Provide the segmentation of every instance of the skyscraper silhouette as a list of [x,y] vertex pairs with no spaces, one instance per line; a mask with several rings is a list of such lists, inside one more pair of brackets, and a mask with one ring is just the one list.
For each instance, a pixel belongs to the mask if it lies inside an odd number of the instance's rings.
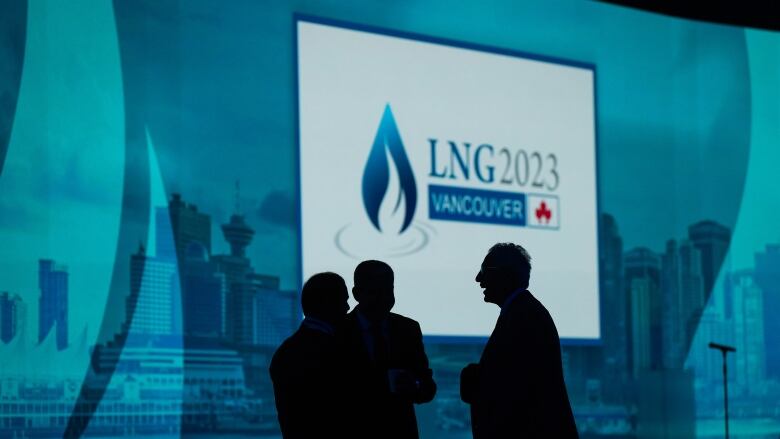
[[182,302],[183,326],[184,333],[189,335],[220,336],[225,333],[225,311],[226,289],[225,275],[216,271],[214,263],[209,260],[209,256],[205,248],[197,242],[193,242],[187,247],[181,266],[181,272],[183,289]]
[[177,277],[176,264],[174,259],[161,258],[147,255],[144,246],[140,245],[138,251],[131,256],[130,267],[130,293],[126,300],[126,324],[132,324],[132,329],[135,333],[152,334],[169,334],[181,332],[181,325],[175,314],[175,304],[179,295],[179,281]]
[[776,339],[780,331],[780,318],[775,314],[780,308],[780,245],[767,245],[765,251],[755,254],[755,279],[763,293],[764,344],[766,353],[766,373],[768,377],[780,379],[780,344]]
[[3,291],[0,295],[0,341],[4,343],[9,343],[22,329],[26,322],[26,308],[24,303],[18,295]]
[[[208,254],[211,254],[211,220],[210,216],[198,211],[197,206],[184,202],[180,194],[174,193],[168,205],[168,212],[170,219],[170,225],[173,235],[173,242],[175,246],[175,251],[179,261],[183,260],[186,250],[191,243],[196,242],[203,246],[206,250]],[[170,244],[170,240],[164,240],[162,236],[158,234],[158,256],[164,257],[168,257],[172,249],[169,248]]]
[[662,258],[661,292],[662,296],[662,321],[663,365],[667,368],[681,368],[685,360],[687,350],[695,332],[695,325],[699,318],[705,305],[702,274],[701,269],[701,252],[688,240],[683,240],[679,244],[674,240],[668,240],[666,250]]
[[623,243],[614,217],[608,214],[601,215],[600,240],[600,268],[601,290],[602,335],[604,342],[604,377],[604,391],[606,398],[618,398],[623,392],[624,385],[622,381],[628,376],[628,344],[627,339],[629,332],[627,326],[627,295],[623,288]]
[[766,352],[765,346],[763,293],[755,282],[753,272],[749,270],[742,270],[729,274],[726,285],[732,292],[726,296],[732,298],[733,304],[734,346],[739,347],[734,355],[735,365],[734,375],[737,386],[733,389],[735,395],[743,394],[758,395],[764,389]]
[[701,253],[701,266],[705,303],[711,294],[715,295],[715,302],[718,312],[722,313],[726,318],[730,317],[729,312],[726,308],[725,299],[721,297],[722,290],[717,294],[713,291],[713,287],[728,250],[731,236],[730,230],[726,227],[710,220],[704,220],[689,226],[688,232],[689,238],[693,244]]
[[222,226],[223,234],[231,249],[230,255],[213,255],[212,259],[220,272],[224,274],[227,287],[226,312],[225,313],[227,338],[237,344],[276,346],[294,331],[300,319],[297,293],[280,291],[278,277],[255,273],[250,260],[246,255],[246,249],[251,242],[255,232],[246,222],[243,215],[236,213],[231,216],[230,221]]
[[658,255],[646,248],[635,248],[625,253],[623,262],[625,275],[624,280],[628,295],[629,301],[630,336],[631,368],[635,376],[639,370],[659,367],[661,363],[662,344],[661,333],[660,261]]
[[296,330],[301,319],[302,313],[300,306],[299,294],[295,291],[282,291],[279,287],[279,278],[274,276],[263,276],[267,281],[256,283],[257,287],[253,307],[253,343],[261,346],[277,347],[287,337]]
[[52,328],[56,328],[57,348],[61,350],[67,347],[68,343],[68,273],[66,268],[55,264],[54,260],[43,259],[39,261],[39,286],[40,290],[39,309],[39,342],[44,340]]
[[226,314],[226,334],[229,339],[237,343],[251,343],[252,337],[252,309],[256,288],[249,276],[254,273],[250,260],[246,256],[246,248],[251,242],[254,231],[245,221],[243,216],[237,213],[231,216],[229,223],[222,225],[222,230],[226,241],[230,244],[231,252],[226,255],[216,255],[212,258],[220,272],[224,273],[227,286]]

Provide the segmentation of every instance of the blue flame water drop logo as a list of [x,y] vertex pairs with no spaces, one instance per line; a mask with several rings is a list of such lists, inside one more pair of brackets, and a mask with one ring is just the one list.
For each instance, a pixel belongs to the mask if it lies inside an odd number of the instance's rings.
[[398,173],[400,185],[399,194],[392,212],[397,213],[403,201],[405,205],[403,222],[399,234],[404,232],[410,225],[416,208],[417,195],[416,186],[412,169],[404,148],[390,105],[385,107],[364,171],[362,183],[362,193],[364,206],[371,222],[378,231],[382,232],[379,220],[379,211],[382,202],[387,193],[389,184],[390,170],[386,151],[388,151]]

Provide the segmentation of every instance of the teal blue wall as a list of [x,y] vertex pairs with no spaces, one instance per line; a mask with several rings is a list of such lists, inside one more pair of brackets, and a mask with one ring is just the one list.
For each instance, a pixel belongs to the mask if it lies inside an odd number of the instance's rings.
[[[731,238],[722,262],[715,264],[713,283],[686,336],[674,343],[684,357],[674,365],[641,367],[630,364],[632,341],[641,329],[631,329],[631,313],[651,311],[632,308],[630,285],[602,288],[603,332],[624,334],[598,347],[564,347],[567,381],[581,432],[604,436],[611,431],[629,437],[715,436],[721,433],[720,358],[702,346],[715,338],[748,353],[732,364],[734,434],[780,435],[780,357],[773,346],[780,344],[771,316],[780,304],[780,261],[770,246],[780,244],[780,189],[774,171],[780,157],[780,38],[776,33],[677,19],[593,2],[307,1],[162,1],[114,2],[80,0],[66,3],[37,0],[0,5],[0,243],[0,291],[18,295],[26,307],[21,340],[0,346],[0,361],[16,366],[0,371],[0,379],[17,380],[31,361],[57,362],[73,377],[89,377],[89,356],[38,349],[38,260],[49,258],[68,267],[70,285],[68,324],[71,344],[104,345],[124,330],[130,281],[130,256],[155,236],[155,212],[175,192],[211,217],[212,255],[229,252],[220,228],[235,210],[235,180],[240,180],[240,208],[256,234],[248,252],[256,272],[279,277],[281,291],[299,288],[295,136],[293,13],[299,13],[596,64],[597,109],[600,209],[617,223],[613,242],[602,241],[602,260],[641,246],[663,255],[668,240],[686,240],[689,226],[707,219],[728,229]],[[441,385],[437,401],[419,410],[424,437],[463,437],[467,410],[457,399],[456,371],[479,354],[480,346],[428,345]],[[265,393],[265,419],[247,423],[273,435],[272,408]],[[756,282],[756,253],[767,255],[763,279]],[[737,301],[760,307],[745,318]],[[29,378],[37,381],[47,368],[41,365]],[[6,414],[0,409],[0,436]],[[172,422],[174,431],[187,421]]]

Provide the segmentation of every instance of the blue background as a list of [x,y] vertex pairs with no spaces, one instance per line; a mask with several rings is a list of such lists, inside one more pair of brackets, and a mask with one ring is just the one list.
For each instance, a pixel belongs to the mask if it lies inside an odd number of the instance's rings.
[[[296,326],[295,295],[299,282],[295,173],[295,116],[293,14],[299,13],[583,62],[597,66],[599,181],[603,345],[563,347],[566,378],[581,435],[621,437],[714,437],[723,433],[720,355],[705,348],[710,340],[736,345],[730,385],[734,436],[775,437],[780,433],[780,345],[774,314],[780,304],[780,195],[775,168],[780,161],[780,38],[776,33],[681,20],[593,2],[307,2],[203,1],[73,2],[15,1],[0,5],[0,240],[0,293],[0,309],[26,316],[0,345],[0,431],[59,436],[68,428],[98,435],[155,434],[174,435],[235,433],[276,434],[272,400],[265,370],[270,353]],[[143,246],[177,238],[175,226],[155,218],[175,192],[210,218],[210,243],[179,254],[174,269],[183,274],[195,259],[216,272],[230,249],[221,227],[238,211],[255,233],[246,253],[257,275],[253,288],[272,293],[252,303],[254,314],[241,317],[252,329],[248,339],[226,329],[220,334],[186,336],[187,315],[200,305],[187,301],[189,286],[171,285],[173,320],[183,319],[182,331],[154,335],[135,329],[128,296],[146,290],[133,287],[132,257]],[[436,401],[418,409],[423,437],[467,437],[468,408],[457,399],[457,374],[463,365],[478,358],[481,345],[427,345],[440,389]],[[67,265],[66,346],[42,333],[39,306],[62,291],[41,284],[40,258]],[[186,366],[148,373],[132,360],[166,346],[182,359],[201,348],[215,352],[239,379]],[[84,356],[97,345],[107,367],[97,371]],[[238,319],[225,302],[219,325]],[[166,266],[147,261],[146,273]],[[89,393],[93,383],[104,392]],[[56,363],[60,374],[47,373]],[[230,301],[229,287],[220,293]]]

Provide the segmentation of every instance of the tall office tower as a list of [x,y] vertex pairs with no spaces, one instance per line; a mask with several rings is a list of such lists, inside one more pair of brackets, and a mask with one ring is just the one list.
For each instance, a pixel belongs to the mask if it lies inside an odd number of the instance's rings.
[[623,260],[625,285],[629,302],[628,311],[630,333],[630,367],[634,374],[641,369],[654,369],[662,366],[661,312],[660,281],[660,264],[659,257],[653,252],[646,248],[635,248],[625,253]]
[[254,338],[254,331],[255,319],[254,309],[255,299],[257,292],[257,287],[252,279],[252,273],[248,273],[246,280],[241,281],[232,284],[227,302],[227,338],[237,344],[253,344]]
[[26,323],[26,310],[25,305],[21,298],[17,295],[6,292],[0,293],[0,341],[4,343],[8,343],[21,331]]
[[736,394],[745,393],[752,395],[757,395],[764,389],[765,367],[764,322],[764,311],[762,291],[754,281],[753,273],[749,269],[729,274],[727,284],[731,291],[733,313],[734,341],[737,351],[734,356],[736,364],[735,376],[737,385]]
[[252,343],[252,307],[256,290],[250,277],[253,272],[251,262],[246,256],[246,248],[251,242],[255,231],[247,225],[242,215],[233,214],[229,223],[222,225],[223,233],[226,241],[230,244],[231,252],[227,255],[217,255],[212,258],[218,272],[223,273],[227,289],[227,297],[225,301],[225,333],[227,338],[237,343]]
[[681,316],[683,320],[685,348],[686,353],[696,331],[697,325],[706,303],[704,275],[702,269],[702,253],[691,241],[685,240],[680,243],[679,250],[679,279]]
[[155,226],[154,247],[149,253],[161,259],[176,261],[176,246],[172,229],[170,215],[167,207],[155,207]]
[[701,272],[701,259],[699,250],[695,248],[690,241],[684,240],[678,245],[673,239],[667,242],[666,252],[662,257],[661,291],[662,295],[662,339],[663,363],[665,368],[681,368],[684,362],[699,319],[704,306],[703,280]]
[[218,337],[225,334],[225,322],[226,280],[224,274],[216,271],[214,263],[209,261],[206,249],[197,243],[191,243],[187,249],[182,264],[182,306],[183,330],[185,334],[212,337]]
[[39,342],[44,340],[52,328],[56,328],[57,349],[61,350],[66,348],[68,344],[68,274],[66,268],[57,264],[52,260],[42,258],[39,262],[39,286],[40,290],[39,309]]
[[668,240],[666,246],[666,251],[661,257],[662,328],[663,368],[673,368],[682,362],[682,343],[684,330],[682,312],[680,305],[681,298],[679,257],[676,240]]
[[603,354],[604,370],[603,391],[605,398],[612,400],[618,400],[623,393],[624,382],[629,373],[628,366],[628,342],[627,337],[630,332],[627,326],[627,296],[623,286],[623,267],[622,263],[623,251],[623,243],[615,220],[610,214],[602,214],[599,234],[600,256],[599,266],[601,283],[600,294],[601,331],[603,342]]
[[[170,222],[170,229],[173,235],[173,241],[178,259],[182,260],[188,246],[192,243],[197,243],[203,246],[209,255],[211,254],[211,220],[209,215],[199,212],[196,205],[185,203],[182,199],[180,194],[173,194],[168,207]],[[163,234],[157,234],[157,256],[165,258],[171,256],[170,239]],[[163,209],[159,209],[157,215],[161,215]],[[157,224],[161,224],[161,219],[157,217]]]
[[730,313],[725,304],[727,302],[723,296],[723,289],[717,292],[713,291],[713,287],[728,250],[731,234],[728,228],[710,220],[705,220],[689,226],[688,232],[690,241],[701,252],[701,268],[703,280],[704,303],[712,293],[717,312],[730,319]]
[[631,360],[633,376],[638,377],[641,371],[655,368],[653,346],[655,342],[654,338],[651,308],[653,307],[653,296],[658,294],[657,285],[648,277],[635,277],[630,279],[631,325]]
[[777,311],[780,310],[780,245],[767,245],[765,251],[755,254],[755,280],[763,293],[764,340],[766,364],[766,373],[768,377],[780,379],[780,345],[777,341],[777,337],[780,332],[780,319],[777,315]]
[[[230,327],[232,328],[232,340],[239,344],[263,344],[270,339],[277,339],[278,334],[283,333],[277,326],[279,317],[273,314],[279,310],[279,300],[274,301],[271,294],[279,292],[279,277],[256,274],[252,272],[247,274],[245,280],[234,284],[229,303],[232,307]],[[285,310],[282,316],[289,316],[289,310]]]
[[254,275],[256,289],[254,297],[253,310],[253,344],[271,347],[276,347],[294,332],[300,321],[299,306],[299,297],[297,293],[292,291],[280,291],[279,286],[279,278],[274,276]]
[[175,306],[179,292],[179,282],[175,260],[147,256],[144,247],[140,246],[138,252],[131,256],[130,267],[130,293],[126,300],[126,325],[130,325],[127,329],[139,334],[166,334],[179,333],[181,328],[177,318]]

